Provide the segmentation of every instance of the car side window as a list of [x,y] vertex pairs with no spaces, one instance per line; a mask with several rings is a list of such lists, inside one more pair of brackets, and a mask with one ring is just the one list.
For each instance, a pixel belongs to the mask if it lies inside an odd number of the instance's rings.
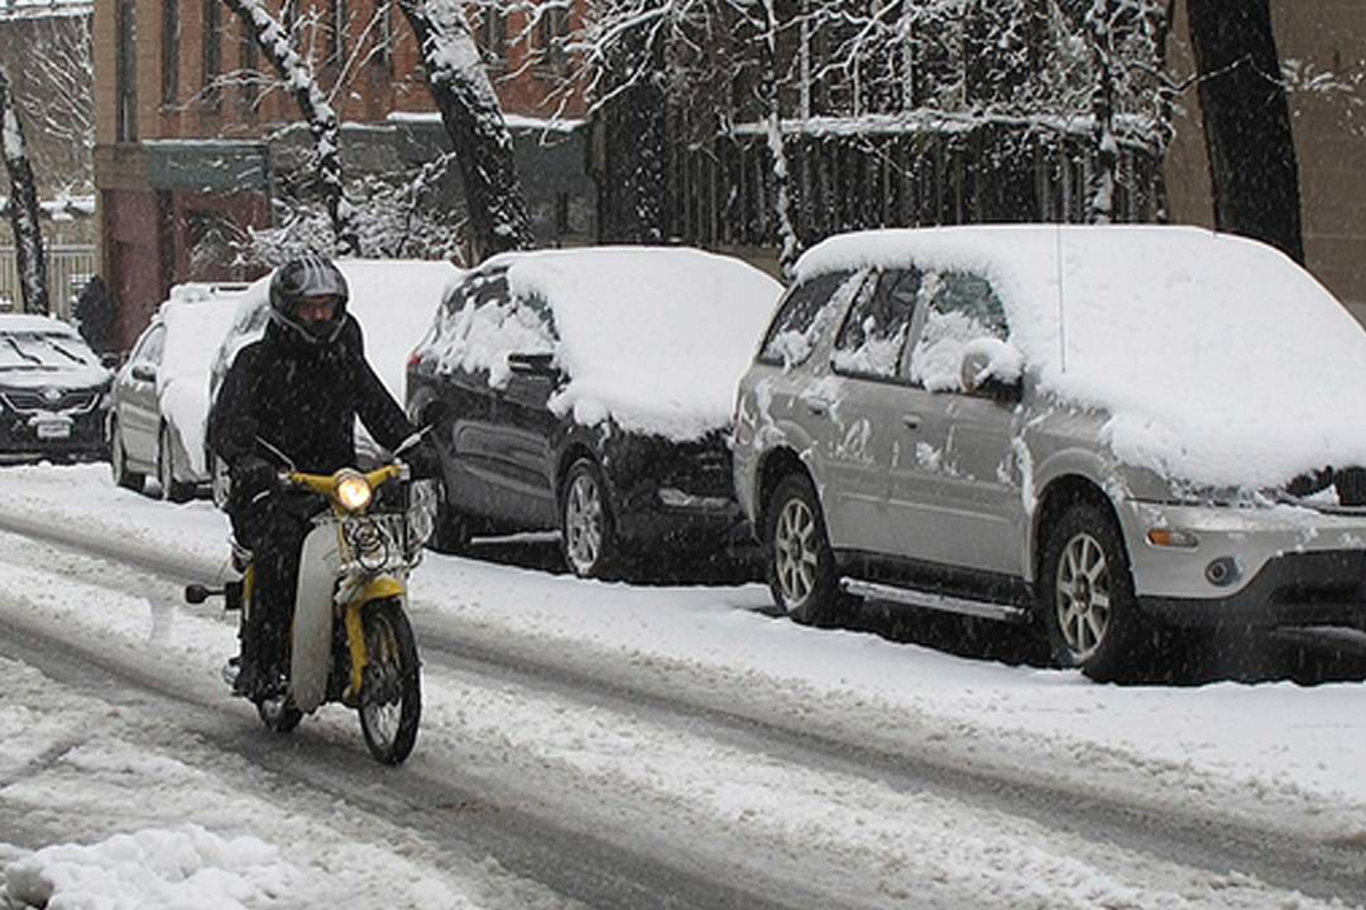
[[971,272],[930,272],[925,275],[918,297],[926,315],[909,358],[908,375],[912,382],[932,391],[962,391],[961,365],[964,347],[979,339],[988,338],[1004,341],[1008,338],[1008,326],[1003,305],[988,280]]
[[853,293],[844,286],[852,283],[856,277],[861,281],[863,273],[845,270],[821,274],[806,280],[790,289],[782,301],[766,335],[758,359],[764,362],[779,364],[789,368],[802,363],[808,358],[825,326],[838,316],[841,302],[847,302],[847,293]]
[[922,276],[915,270],[888,269],[879,273],[874,281],[866,282],[852,306],[837,338],[831,364],[837,372],[888,379],[895,378],[915,311]]
[[160,364],[164,350],[165,336],[164,326],[159,326],[153,329],[143,341],[133,358],[134,362],[143,363],[155,366]]

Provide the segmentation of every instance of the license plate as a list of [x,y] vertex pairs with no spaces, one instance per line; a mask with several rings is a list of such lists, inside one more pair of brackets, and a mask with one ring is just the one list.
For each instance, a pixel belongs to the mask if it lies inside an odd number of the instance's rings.
[[36,434],[39,439],[62,439],[69,438],[71,434],[71,424],[64,421],[45,421],[36,424]]

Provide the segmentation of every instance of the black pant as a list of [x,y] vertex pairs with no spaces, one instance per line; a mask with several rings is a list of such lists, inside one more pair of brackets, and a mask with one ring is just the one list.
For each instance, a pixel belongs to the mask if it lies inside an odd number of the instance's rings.
[[263,675],[284,672],[297,585],[300,552],[303,540],[312,527],[310,518],[323,508],[317,497],[311,494],[289,491],[274,493],[256,502],[234,503],[230,513],[235,539],[253,552],[254,579],[251,611],[241,630],[242,672]]

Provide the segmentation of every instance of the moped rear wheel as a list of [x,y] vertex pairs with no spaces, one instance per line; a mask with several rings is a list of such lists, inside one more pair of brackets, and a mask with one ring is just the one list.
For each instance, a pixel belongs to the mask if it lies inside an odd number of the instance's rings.
[[414,636],[400,602],[390,599],[368,607],[361,619],[369,661],[364,672],[359,712],[361,726],[367,746],[375,760],[395,766],[407,758],[415,743],[421,712],[421,700],[419,662]]

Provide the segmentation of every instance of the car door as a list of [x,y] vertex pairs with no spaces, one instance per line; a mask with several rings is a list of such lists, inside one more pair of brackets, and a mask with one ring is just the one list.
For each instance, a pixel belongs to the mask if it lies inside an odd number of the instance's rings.
[[921,308],[900,370],[908,382],[901,421],[910,436],[889,469],[889,513],[896,552],[911,558],[994,574],[1022,575],[1024,506],[1017,457],[1011,446],[1021,420],[1019,407],[983,391],[967,392],[960,377],[964,346],[980,339],[1008,340],[1008,327],[1002,304],[987,278],[968,272],[930,272],[925,273],[919,295]]
[[118,396],[119,403],[118,418],[126,453],[133,462],[142,465],[155,465],[160,420],[157,386],[157,374],[164,350],[166,327],[159,323],[149,329],[135,348],[125,369],[120,374]]
[[888,467],[898,457],[904,434],[902,419],[906,379],[897,374],[914,313],[918,276],[910,271],[886,270],[869,275],[860,287],[837,334],[830,356],[834,395],[827,401],[808,400],[808,407],[823,407],[825,419],[819,426],[817,449],[825,477],[823,500],[831,543],[837,548],[882,553],[890,546],[891,528],[888,511]]
[[554,348],[558,341],[552,312],[546,301],[537,295],[514,297],[509,318],[528,331],[524,341],[506,354],[510,375],[500,393],[499,419],[490,429],[493,461],[503,486],[506,506],[521,524],[551,528],[558,524],[558,510],[554,491],[555,449],[565,419],[553,414],[548,405],[550,397],[565,379],[555,364]]

